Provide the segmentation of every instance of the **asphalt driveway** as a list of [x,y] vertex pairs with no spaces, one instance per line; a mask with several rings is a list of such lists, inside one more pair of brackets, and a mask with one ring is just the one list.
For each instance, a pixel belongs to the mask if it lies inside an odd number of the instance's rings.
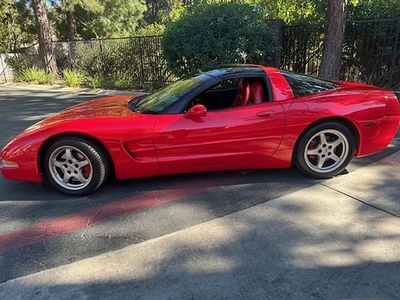
[[[330,180],[319,181],[311,180],[293,170],[283,170],[227,172],[164,177],[152,180],[127,181],[108,184],[93,196],[72,199],[37,185],[0,180],[0,277],[0,299],[400,299],[400,140],[399,132],[392,145],[378,155],[353,161],[348,169],[349,173]],[[64,105],[89,99],[94,95],[60,93],[46,100],[42,90],[24,100],[14,92],[14,103],[6,91],[2,90],[0,125],[8,130],[1,135],[2,144],[16,131]],[[16,101],[25,101],[24,109],[17,113],[8,105],[16,105]]]

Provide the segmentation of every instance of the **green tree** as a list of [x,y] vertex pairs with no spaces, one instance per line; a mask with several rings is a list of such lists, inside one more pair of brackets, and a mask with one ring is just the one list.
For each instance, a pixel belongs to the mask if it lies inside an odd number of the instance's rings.
[[47,73],[57,73],[57,68],[56,59],[53,46],[52,39],[50,24],[48,19],[46,7],[44,0],[32,0],[32,6],[35,18],[35,22],[37,30],[39,45],[39,52],[44,68]]
[[142,17],[146,7],[144,2],[137,0],[101,0],[101,2],[104,7],[105,15],[97,19],[95,23],[99,29],[98,34],[103,37],[125,37],[134,35],[139,25],[139,21]]
[[144,18],[142,23],[142,27],[146,27],[152,24],[157,24],[167,26],[173,21],[179,18],[186,10],[199,5],[206,4],[227,3],[227,2],[253,5],[254,9],[259,11],[266,17],[270,19],[282,19],[288,24],[309,23],[322,22],[326,19],[327,5],[327,0],[240,0],[232,0],[230,1],[224,0],[146,0],[147,11],[144,14]]
[[[78,36],[78,21],[76,17],[76,7],[78,7],[83,11],[90,12],[94,14],[102,14],[104,11],[104,7],[100,4],[99,0],[62,0],[58,8],[58,12],[64,17],[61,18],[66,25],[66,37],[70,40],[75,40]],[[80,24],[83,24],[82,20],[79,20]]]
[[0,52],[13,52],[19,48],[22,43],[29,43],[33,41],[35,37],[34,17],[30,13],[30,11],[23,1],[4,0],[0,0]]
[[238,63],[256,63],[273,64],[278,49],[277,44],[277,30],[270,24],[261,11],[257,10],[253,5],[234,3],[225,3],[202,4],[184,12],[182,16],[168,27],[163,36],[162,45],[165,57],[169,65],[175,74],[179,76],[199,68],[210,66],[215,64]]
[[396,18],[400,17],[400,5],[399,0],[364,0],[360,1],[350,1],[348,11],[348,18],[351,20],[382,19]]
[[327,0],[262,0],[260,3],[266,12],[269,18],[280,19],[284,20],[288,24],[311,23],[322,22],[325,20],[327,9]]
[[134,35],[139,25],[139,21],[143,18],[143,14],[146,8],[145,3],[140,0],[64,0],[60,2],[53,3],[56,13],[52,18],[56,24],[60,39],[75,39],[80,36],[85,39],[94,38],[100,38],[123,37]]
[[153,23],[148,25],[140,27],[136,33],[136,35],[143,36],[153,36],[162,35],[164,32],[166,27],[164,25],[156,23]]
[[149,35],[162,35],[165,29],[165,27],[178,18],[186,9],[183,4],[180,0],[146,0],[146,10],[144,13],[144,17],[140,23],[141,24],[138,32],[136,33],[139,35],[144,35],[145,33],[149,33]]
[[162,18],[165,13],[168,14],[172,11],[172,1],[166,0],[146,0],[146,10],[144,14],[144,19],[147,24],[155,24],[155,23],[159,24],[162,22]]
[[320,68],[319,77],[329,79],[339,79],[342,59],[341,59],[346,19],[348,0],[329,0],[329,7],[328,24],[324,41],[322,58]]

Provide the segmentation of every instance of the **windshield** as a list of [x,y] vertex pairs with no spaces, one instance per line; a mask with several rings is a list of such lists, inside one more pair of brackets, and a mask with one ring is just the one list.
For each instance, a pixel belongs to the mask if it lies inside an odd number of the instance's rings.
[[190,90],[201,83],[209,79],[209,76],[201,74],[196,76],[183,78],[169,85],[154,93],[138,99],[133,107],[133,110],[140,113],[151,114],[156,114],[161,112],[173,104],[182,96]]

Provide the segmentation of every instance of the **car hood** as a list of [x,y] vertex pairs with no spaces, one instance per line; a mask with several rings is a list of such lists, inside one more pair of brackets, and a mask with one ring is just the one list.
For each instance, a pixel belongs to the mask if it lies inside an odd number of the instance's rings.
[[68,108],[46,119],[41,122],[42,125],[67,120],[78,119],[82,119],[104,117],[118,117],[134,114],[128,107],[128,103],[139,95],[124,95],[122,96],[116,96],[104,97],[81,103]]
[[119,118],[129,116],[139,116],[141,115],[129,109],[128,104],[131,100],[139,96],[139,95],[122,95],[118,96],[114,96],[104,97],[84,102],[70,107],[57,113],[52,116],[41,121],[27,128],[15,137],[10,142],[18,138],[26,137],[35,132],[42,131],[47,129],[62,128],[67,124],[75,124],[74,129],[83,122],[88,120],[106,118]]

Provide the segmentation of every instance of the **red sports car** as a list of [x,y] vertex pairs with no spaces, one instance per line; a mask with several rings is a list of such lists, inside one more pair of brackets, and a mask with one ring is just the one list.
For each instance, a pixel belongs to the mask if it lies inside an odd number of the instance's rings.
[[73,106],[26,129],[7,144],[1,152],[1,168],[3,176],[9,179],[38,182],[46,180],[59,190],[70,195],[84,195],[95,191],[109,175],[119,179],[146,177],[177,173],[256,168],[288,168],[293,164],[306,174],[318,178],[330,178],[342,172],[353,157],[361,157],[375,153],[387,147],[397,133],[400,117],[399,103],[394,93],[377,87],[354,83],[334,82],[257,65],[233,65],[205,71],[201,71],[177,81],[153,94],[105,97]]

